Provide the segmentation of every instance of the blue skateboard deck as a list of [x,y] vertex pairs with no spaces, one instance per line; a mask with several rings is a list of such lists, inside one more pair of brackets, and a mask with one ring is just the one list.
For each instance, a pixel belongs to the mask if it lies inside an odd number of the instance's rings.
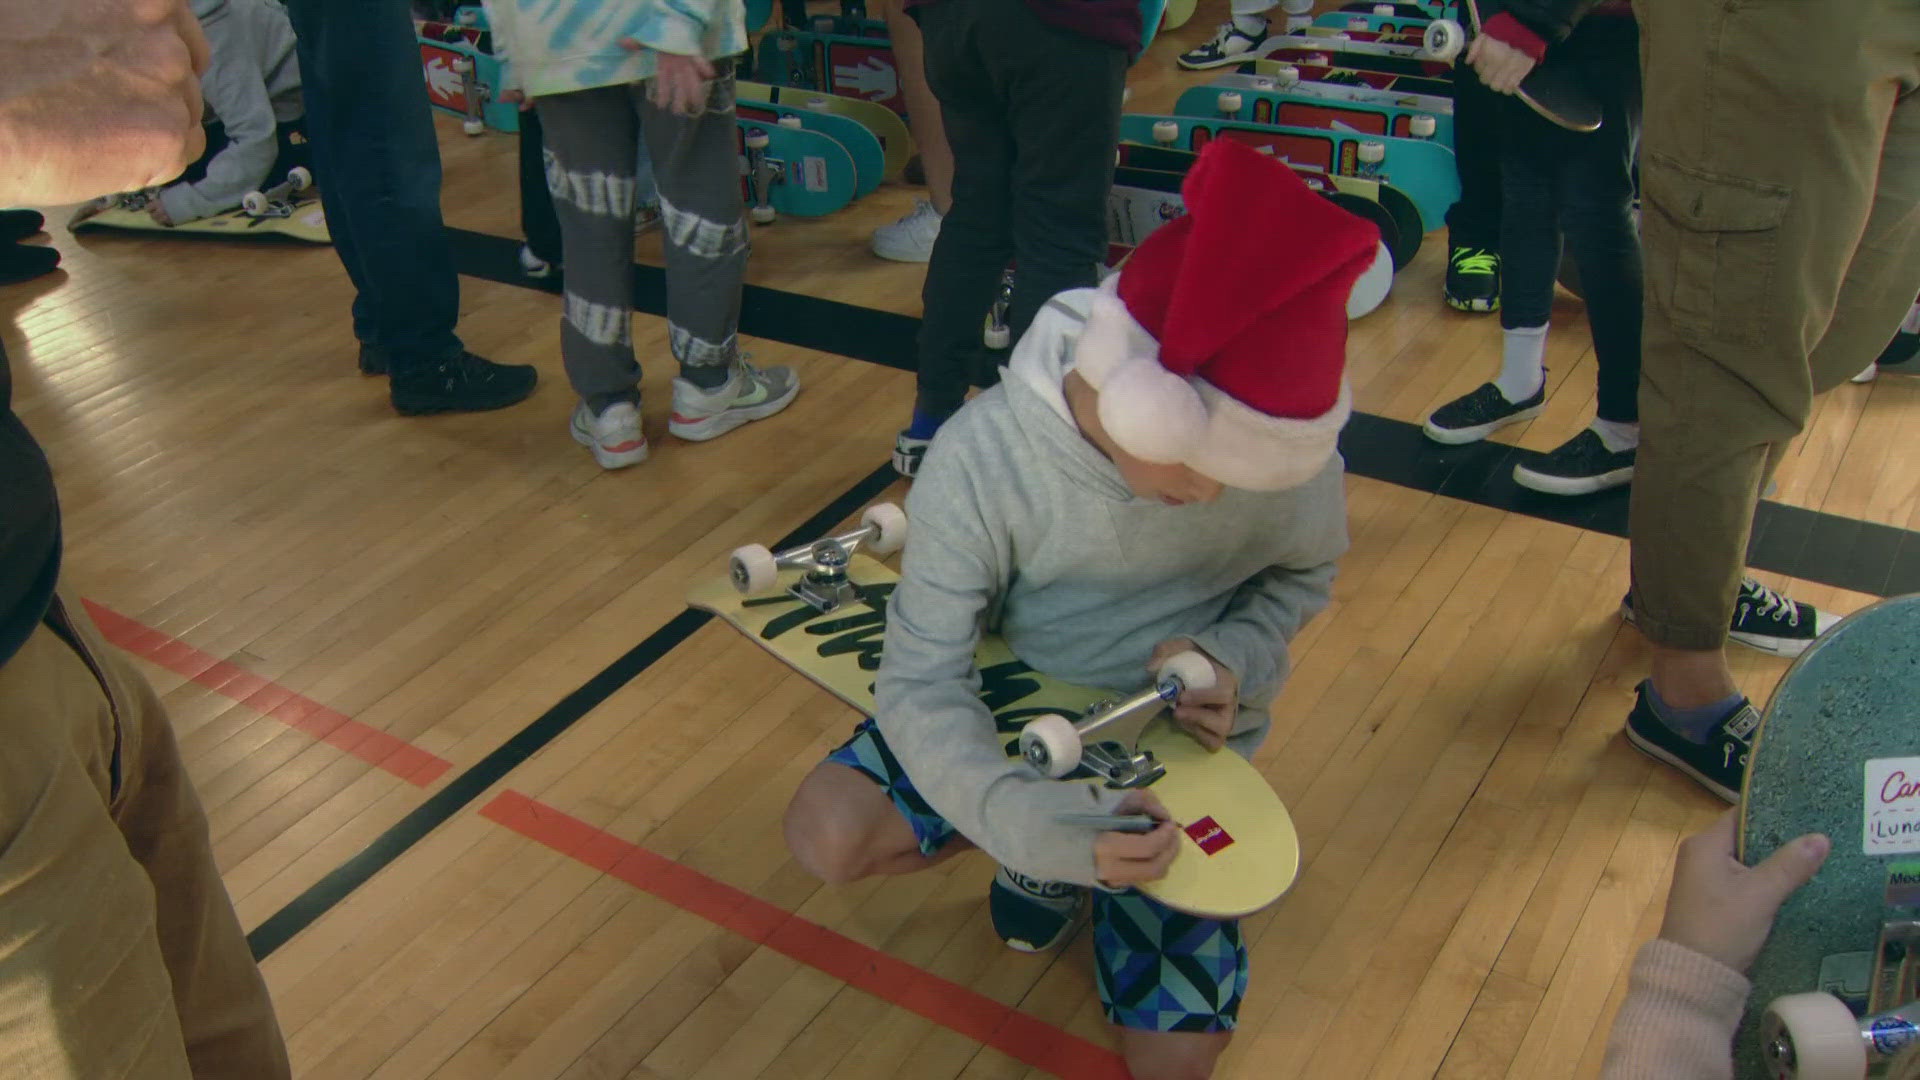
[[[1454,131],[1452,116],[1362,102],[1343,102],[1285,92],[1239,87],[1200,86],[1187,89],[1177,100],[1174,110],[1176,115],[1229,119],[1248,123],[1327,128],[1377,136],[1415,138],[1412,129],[1416,117],[1427,117],[1436,125],[1430,141],[1452,148]],[[1239,104],[1237,111],[1225,112],[1225,95],[1237,95]]]
[[736,98],[736,115],[742,119],[777,125],[783,118],[794,117],[802,130],[818,132],[831,138],[845,150],[852,161],[856,176],[855,198],[867,195],[878,187],[886,172],[884,151],[879,140],[872,132],[855,120],[831,113],[787,105]]
[[858,191],[858,180],[853,159],[844,148],[832,138],[817,131],[791,128],[741,117],[737,122],[737,139],[743,195],[750,209],[756,202],[753,179],[748,170],[750,157],[745,138],[749,132],[765,132],[770,140],[765,156],[774,174],[767,190],[770,203],[778,213],[798,217],[818,217],[833,213],[849,204]]

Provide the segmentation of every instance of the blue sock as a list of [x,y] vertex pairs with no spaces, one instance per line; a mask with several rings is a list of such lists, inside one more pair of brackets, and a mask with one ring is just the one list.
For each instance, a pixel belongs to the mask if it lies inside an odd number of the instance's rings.
[[1674,707],[1663,700],[1650,680],[1647,685],[1649,702],[1657,718],[1668,727],[1692,742],[1704,745],[1715,727],[1737,710],[1745,699],[1738,693],[1708,705],[1685,709]]
[[912,419],[905,433],[908,437],[918,439],[931,439],[950,414],[935,415],[917,407],[913,413]]

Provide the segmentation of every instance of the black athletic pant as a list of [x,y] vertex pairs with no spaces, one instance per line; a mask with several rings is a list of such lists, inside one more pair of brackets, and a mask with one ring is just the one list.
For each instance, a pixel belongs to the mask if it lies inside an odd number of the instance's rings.
[[544,136],[536,108],[520,113],[519,150],[519,185],[521,225],[527,246],[536,256],[549,263],[562,263],[562,245],[559,221],[549,189],[543,154]]
[[1505,124],[1502,137],[1502,327],[1535,327],[1548,324],[1563,237],[1579,273],[1598,366],[1598,416],[1611,421],[1636,422],[1640,364],[1643,282],[1641,251],[1632,209],[1641,97],[1637,26],[1631,17],[1590,16],[1549,53],[1549,62],[1570,69],[1601,103],[1604,122],[1596,133],[1575,133],[1551,124],[1514,97],[1501,102]]
[[1502,100],[1505,96],[1486,88],[1471,65],[1461,62],[1454,66],[1454,151],[1461,193],[1458,201],[1449,209],[1446,218],[1450,246],[1498,250],[1501,213],[1501,145],[1504,126]]
[[941,0],[912,10],[924,30],[926,75],[940,106],[955,165],[951,205],[932,253],[923,290],[924,316],[919,342],[919,409],[934,416],[948,415],[962,404],[970,380],[985,385],[997,377],[982,343],[983,322],[1010,259],[1018,263],[1007,324],[1017,340],[1045,302],[1060,291],[1094,284],[1106,251],[1106,201],[1112,181],[1121,99],[1129,58],[1124,50],[1048,26],[1032,15],[1024,0]]

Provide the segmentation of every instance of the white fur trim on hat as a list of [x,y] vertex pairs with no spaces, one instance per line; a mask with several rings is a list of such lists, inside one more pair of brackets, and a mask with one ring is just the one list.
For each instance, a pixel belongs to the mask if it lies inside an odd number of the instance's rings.
[[1207,409],[1210,420],[1204,437],[1184,461],[1193,469],[1229,487],[1255,491],[1275,491],[1300,486],[1318,474],[1337,449],[1339,435],[1351,413],[1351,390],[1343,379],[1337,403],[1323,415],[1309,419],[1275,417],[1259,412],[1204,381],[1191,379]]
[[1351,320],[1360,318],[1376,309],[1384,302],[1392,286],[1394,271],[1390,252],[1382,240],[1378,246],[1376,256],[1370,266],[1356,281],[1349,295],[1347,306],[1347,317]]
[[1158,366],[1159,344],[1133,317],[1117,294],[1119,276],[1115,275],[1100,283],[1091,296],[1085,324],[1074,347],[1073,368],[1096,390],[1101,390],[1112,374],[1131,359],[1149,360]]

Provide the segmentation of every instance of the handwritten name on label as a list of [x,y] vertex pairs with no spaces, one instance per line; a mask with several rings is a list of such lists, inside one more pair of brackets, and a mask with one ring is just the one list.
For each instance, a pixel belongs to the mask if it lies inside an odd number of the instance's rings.
[[1863,791],[1864,853],[1870,855],[1892,855],[1920,853],[1920,757],[1872,759],[1866,763]]
[[1185,830],[1205,854],[1212,855],[1235,842],[1229,833],[1210,816],[1185,826]]

